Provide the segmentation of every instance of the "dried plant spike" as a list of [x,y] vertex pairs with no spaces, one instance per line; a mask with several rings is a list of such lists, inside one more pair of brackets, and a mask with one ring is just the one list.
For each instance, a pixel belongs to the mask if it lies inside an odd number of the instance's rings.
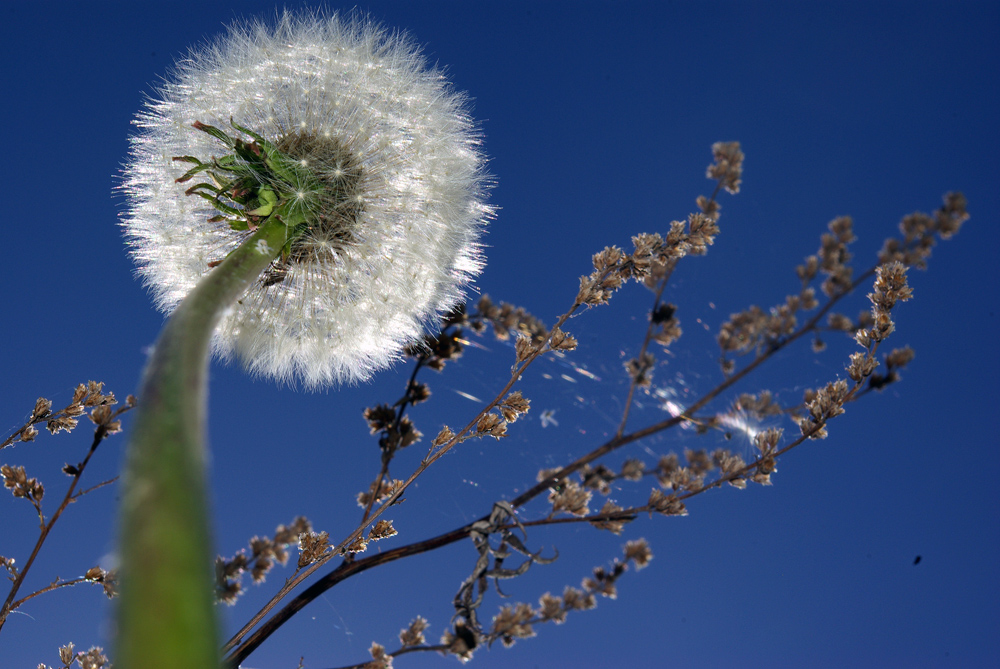
[[708,178],[717,180],[721,186],[731,194],[735,194],[739,192],[742,174],[742,166],[744,155],[740,148],[740,142],[717,142],[711,146],[715,162],[709,166],[707,173]]
[[422,645],[426,643],[424,632],[429,626],[428,621],[420,616],[413,619],[408,627],[400,632],[399,637],[401,644],[404,648]]
[[0,467],[0,475],[3,479],[5,488],[10,489],[12,494],[15,498],[23,498],[29,500],[37,509],[44,496],[44,486],[34,477],[28,479],[24,466],[12,466],[5,464]]

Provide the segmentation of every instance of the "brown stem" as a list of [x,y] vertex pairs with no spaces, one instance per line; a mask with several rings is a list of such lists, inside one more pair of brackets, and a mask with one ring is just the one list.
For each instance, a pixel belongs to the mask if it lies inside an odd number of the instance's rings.
[[88,581],[86,578],[81,577],[64,581],[59,581],[52,583],[47,586],[28,595],[12,603],[10,611],[13,611],[19,608],[22,604],[35,597],[59,588],[71,586]]
[[[360,526],[336,548],[293,579],[286,582],[274,597],[224,645],[223,652],[230,652],[224,662],[234,668],[295,613],[328,589],[347,578],[376,565],[453,543],[468,535],[471,524],[430,539],[357,561],[345,562],[298,595],[250,636],[245,637],[290,592],[332,558],[343,554],[343,547],[350,545],[362,532],[364,525]],[[575,472],[587,464],[628,444],[684,422],[719,395],[738,382],[779,351],[815,328],[817,324],[834,305],[875,272],[873,267],[853,282],[847,290],[835,296],[795,333],[778,342],[738,372],[730,376],[679,415],[625,435],[617,436],[540,482],[511,501],[511,506],[520,507],[548,489],[554,482]],[[368,522],[376,519],[401,496],[402,492],[427,468],[470,433],[480,418],[498,404],[531,363],[547,350],[548,338],[537,346],[513,372],[510,379],[492,402],[479,412],[473,420],[450,441],[429,454],[404,484],[377,509]],[[576,299],[570,309],[558,319],[552,330],[563,325],[582,304]],[[477,520],[488,520],[488,515]]]
[[[285,622],[314,599],[338,583],[350,577],[377,566],[403,558],[433,550],[465,538],[471,530],[472,523],[426,540],[369,556],[359,560],[343,563],[307,588],[276,613],[225,658],[224,665],[230,667],[237,667],[265,640]],[[238,637],[234,637],[224,650],[231,648]]]

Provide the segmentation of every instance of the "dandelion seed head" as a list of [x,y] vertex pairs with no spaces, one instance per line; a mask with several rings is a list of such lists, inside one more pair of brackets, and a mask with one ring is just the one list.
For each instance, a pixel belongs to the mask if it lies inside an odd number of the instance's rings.
[[742,435],[748,444],[752,444],[757,435],[766,428],[762,426],[762,421],[751,412],[744,410],[736,410],[730,413],[719,415],[719,424],[733,433]]
[[238,359],[254,373],[313,388],[362,380],[401,357],[402,350],[463,297],[463,290],[484,265],[478,238],[494,209],[484,201],[487,183],[479,134],[467,112],[468,98],[452,89],[439,70],[429,68],[410,38],[384,30],[363,19],[344,19],[332,14],[284,12],[272,26],[261,22],[236,24],[220,39],[191,51],[135,119],[137,129],[121,185],[129,201],[122,222],[137,270],[161,310],[171,312],[209,270],[251,234],[208,219],[217,213],[203,198],[186,196],[174,180],[184,172],[172,158],[176,156],[218,157],[225,149],[211,137],[190,127],[196,121],[225,129],[234,123],[254,130],[315,177],[312,183],[287,185],[312,225],[221,320],[213,342],[215,352],[227,359]]

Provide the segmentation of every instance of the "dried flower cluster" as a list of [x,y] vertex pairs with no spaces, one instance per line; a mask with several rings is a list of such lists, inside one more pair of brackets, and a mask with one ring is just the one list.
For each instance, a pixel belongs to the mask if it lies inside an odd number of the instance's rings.
[[[82,669],[111,669],[112,665],[101,647],[92,647],[86,652],[81,651],[75,652],[74,644],[70,643],[59,648],[59,656],[61,664],[58,669],[72,669],[74,665]],[[38,669],[53,669],[44,664],[39,664]]]
[[936,238],[949,239],[959,231],[963,223],[969,218],[966,199],[961,193],[951,192],[945,195],[943,205],[931,216],[918,212],[905,216],[900,223],[901,239],[893,238],[887,239],[879,255],[880,264],[899,262],[908,267],[912,266],[922,270],[927,268],[926,262],[936,242]]
[[731,194],[739,193],[742,175],[742,164],[745,157],[738,142],[718,142],[711,146],[715,162],[707,168],[707,177],[718,181],[721,187]]
[[[0,477],[14,498],[24,499],[32,505],[39,522],[39,534],[31,553],[19,569],[14,557],[0,556],[0,564],[12,584],[6,600],[0,608],[0,629],[4,626],[10,615],[25,603],[39,595],[83,583],[99,584],[109,599],[117,594],[118,571],[94,566],[82,571],[77,563],[70,568],[84,575],[71,578],[54,578],[43,587],[18,599],[18,594],[39,553],[54,527],[71,503],[92,492],[113,483],[116,479],[102,481],[82,490],[77,488],[93,455],[106,437],[120,431],[120,416],[135,407],[135,398],[129,395],[124,406],[114,409],[116,401],[113,393],[103,393],[103,383],[92,381],[75,387],[70,403],[65,408],[53,411],[51,400],[38,398],[26,422],[4,440],[0,447],[35,441],[39,433],[33,426],[44,422],[50,434],[73,431],[77,427],[79,415],[87,415],[96,426],[88,452],[81,461],[64,464],[61,470],[71,480],[56,509],[43,510],[43,500],[49,503],[43,483],[36,477],[29,477],[24,466],[4,463],[0,467]],[[99,649],[73,655],[71,645],[61,655],[67,668],[74,662],[80,666],[97,667],[102,656]]]
[[358,494],[356,499],[359,506],[363,508],[368,507],[374,503],[380,503],[386,500],[403,487],[403,481],[398,479],[388,480],[383,479],[375,482],[370,487],[368,492],[363,492]]
[[701,212],[690,214],[687,222],[675,221],[670,224],[670,230],[665,238],[657,233],[646,233],[633,237],[634,254],[627,254],[617,247],[611,246],[594,255],[592,259],[594,270],[591,274],[580,279],[580,287],[576,300],[577,304],[595,306],[607,303],[613,293],[629,280],[636,280],[652,288],[665,278],[679,259],[687,255],[703,255],[719,233],[717,222],[717,210],[711,215]]
[[[70,403],[62,409],[52,412],[52,402],[45,398],[38,398],[28,420],[23,426],[0,443],[0,450],[17,442],[32,442],[38,434],[35,425],[44,422],[48,431],[54,435],[62,431],[70,432],[78,425],[78,417],[86,413],[87,408],[92,408],[89,416],[94,423],[105,428],[108,435],[120,431],[120,423],[114,419],[114,412],[109,407],[118,403],[113,393],[102,394],[103,383],[90,381],[86,384],[79,384],[75,389]],[[129,396],[126,403],[130,407],[135,404],[135,398]]]
[[219,600],[232,606],[243,592],[242,575],[249,571],[253,582],[259,584],[264,582],[267,574],[276,564],[286,565],[289,556],[288,547],[294,545],[302,546],[302,537],[313,535],[310,522],[303,516],[294,519],[290,525],[278,525],[273,539],[266,536],[255,536],[249,540],[249,556],[244,548],[230,558],[217,557],[215,565],[216,595]]
[[400,632],[399,637],[400,642],[403,647],[410,647],[422,645],[426,643],[426,639],[423,633],[429,626],[428,621],[420,616],[412,620],[409,626]]
[[483,644],[490,645],[498,639],[506,647],[510,647],[519,639],[532,638],[536,633],[533,625],[549,622],[564,623],[569,612],[593,609],[596,605],[598,595],[612,599],[617,597],[616,581],[625,573],[629,562],[638,570],[646,566],[652,558],[652,552],[644,539],[627,542],[624,548],[625,561],[614,560],[610,568],[598,567],[593,570],[592,576],[583,579],[581,589],[567,586],[560,597],[547,592],[540,597],[537,608],[523,602],[505,606],[494,616],[489,630],[479,630],[470,621],[461,619],[441,636],[442,652],[456,656],[463,661],[471,660],[474,649]]

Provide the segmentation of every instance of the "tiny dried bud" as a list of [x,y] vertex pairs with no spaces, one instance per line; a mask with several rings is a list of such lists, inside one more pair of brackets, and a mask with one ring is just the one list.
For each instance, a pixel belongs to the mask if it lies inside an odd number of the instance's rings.
[[673,495],[666,495],[658,489],[653,489],[647,503],[652,514],[653,511],[666,515],[675,515],[684,516],[688,515],[685,505]]
[[367,550],[367,541],[362,537],[360,536],[352,542],[346,549],[347,553],[355,554],[363,552]]
[[27,478],[24,466],[12,466],[4,464],[0,468],[0,475],[3,478],[5,487],[11,489],[12,495],[16,498],[24,498],[36,504],[41,501],[44,495],[44,486],[35,478]]
[[[62,431],[66,431],[68,432],[75,428],[78,422],[76,419],[68,416],[61,416],[48,420],[46,424],[46,427],[52,435]],[[77,406],[76,409],[79,409],[78,413],[82,413],[83,411],[82,407]]]
[[454,438],[455,434],[448,426],[444,426],[432,442],[433,447],[439,447],[449,442]]
[[754,440],[755,445],[763,456],[770,456],[777,450],[777,446],[784,430],[777,428],[770,428],[760,432],[755,435]]
[[872,357],[870,353],[855,352],[850,355],[850,363],[847,368],[848,375],[854,381],[858,383],[871,375],[878,366],[877,361]]
[[804,264],[797,266],[796,271],[799,278],[803,283],[807,283],[813,279],[817,274],[819,270],[819,260],[817,256],[811,255],[806,258]]
[[635,567],[637,571],[648,565],[653,556],[648,544],[644,538],[639,538],[641,539],[628,541],[624,549],[624,554],[626,561],[631,561]]
[[399,637],[402,647],[420,646],[427,642],[423,633],[429,626],[428,621],[419,615],[410,624],[406,629],[401,631]]
[[[51,413],[52,402],[44,397],[40,397],[36,400],[36,404],[33,410],[30,422],[34,423],[44,419]],[[69,647],[73,647],[71,643]]]
[[[606,529],[617,535],[621,533],[625,524],[630,519],[626,518],[618,519],[591,520],[590,523],[598,529]],[[599,513],[602,515],[612,515],[624,509],[610,500],[607,500]]]
[[373,659],[364,665],[364,669],[392,669],[393,665],[393,657],[387,653],[383,646],[373,641],[369,650]]
[[399,533],[393,528],[391,520],[380,520],[370,529],[368,536],[368,541],[376,541],[394,536]]
[[620,474],[621,478],[632,481],[637,481],[641,479],[643,475],[645,467],[645,463],[638,459],[630,458],[623,463]]
[[812,439],[821,439],[827,436],[825,425],[829,419],[844,413],[843,404],[849,392],[846,380],[839,380],[829,384],[815,393],[814,399],[805,403],[810,415],[800,420],[799,425],[802,433]]
[[59,653],[60,659],[67,668],[75,661],[74,649],[74,643],[68,643],[68,644],[59,648]]
[[529,336],[523,334],[519,334],[515,343],[516,360],[516,364],[519,364],[525,361],[534,352],[535,348],[534,344]]
[[742,166],[744,155],[740,148],[739,142],[718,142],[711,146],[715,162],[709,166],[707,173],[708,178],[717,180],[729,193],[735,194],[739,192],[741,182]]
[[552,514],[563,512],[579,517],[589,515],[588,505],[592,495],[590,491],[583,488],[574,481],[563,481],[554,489],[550,493],[548,498],[552,506]]
[[407,396],[410,403],[416,405],[429,399],[431,393],[427,384],[422,383],[412,382],[408,388]]
[[380,431],[388,428],[395,422],[396,416],[395,410],[387,404],[381,404],[374,407],[364,409],[363,415],[369,426],[371,435]]
[[529,604],[520,603],[513,607],[508,605],[503,607],[499,613],[493,619],[491,637],[500,638],[505,647],[511,647],[517,639],[534,637],[535,633],[529,621],[535,617],[535,612]]
[[397,479],[390,481],[373,482],[370,486],[368,491],[357,494],[358,505],[363,508],[368,505],[377,487],[378,491],[373,503],[378,503],[387,499],[404,485],[404,481]]
[[507,422],[502,419],[499,415],[492,413],[487,413],[480,418],[477,424],[477,430],[478,436],[491,436],[497,439],[506,436],[506,428]]
[[298,547],[300,552],[296,567],[300,569],[317,561],[326,553],[329,548],[329,537],[328,533],[324,531],[319,533],[311,532],[304,533],[299,536],[298,543]]
[[915,358],[915,352],[912,348],[908,347],[893,349],[885,358],[885,363],[888,368],[892,369],[896,369],[904,367]]
[[522,397],[521,391],[516,391],[508,395],[506,399],[501,402],[498,408],[506,421],[511,424],[516,421],[518,417],[528,412],[531,401]]
[[718,218],[721,207],[716,200],[707,198],[708,197],[702,195],[697,197],[696,202],[699,208],[705,214],[714,218]]
[[642,387],[647,387],[651,385],[652,372],[656,362],[656,358],[646,350],[639,359],[632,359],[625,363],[626,370],[630,377],[637,386]]
[[555,327],[552,332],[549,344],[551,350],[574,350],[577,346],[578,342],[573,336],[564,332],[560,328]]
[[563,598],[565,610],[588,610],[596,607],[596,600],[592,593],[588,592],[586,593],[575,588],[568,586],[564,589]]
[[538,615],[544,621],[550,621],[556,624],[562,624],[566,619],[566,611],[563,607],[563,603],[562,598],[555,596],[547,592],[539,598],[539,608]]

